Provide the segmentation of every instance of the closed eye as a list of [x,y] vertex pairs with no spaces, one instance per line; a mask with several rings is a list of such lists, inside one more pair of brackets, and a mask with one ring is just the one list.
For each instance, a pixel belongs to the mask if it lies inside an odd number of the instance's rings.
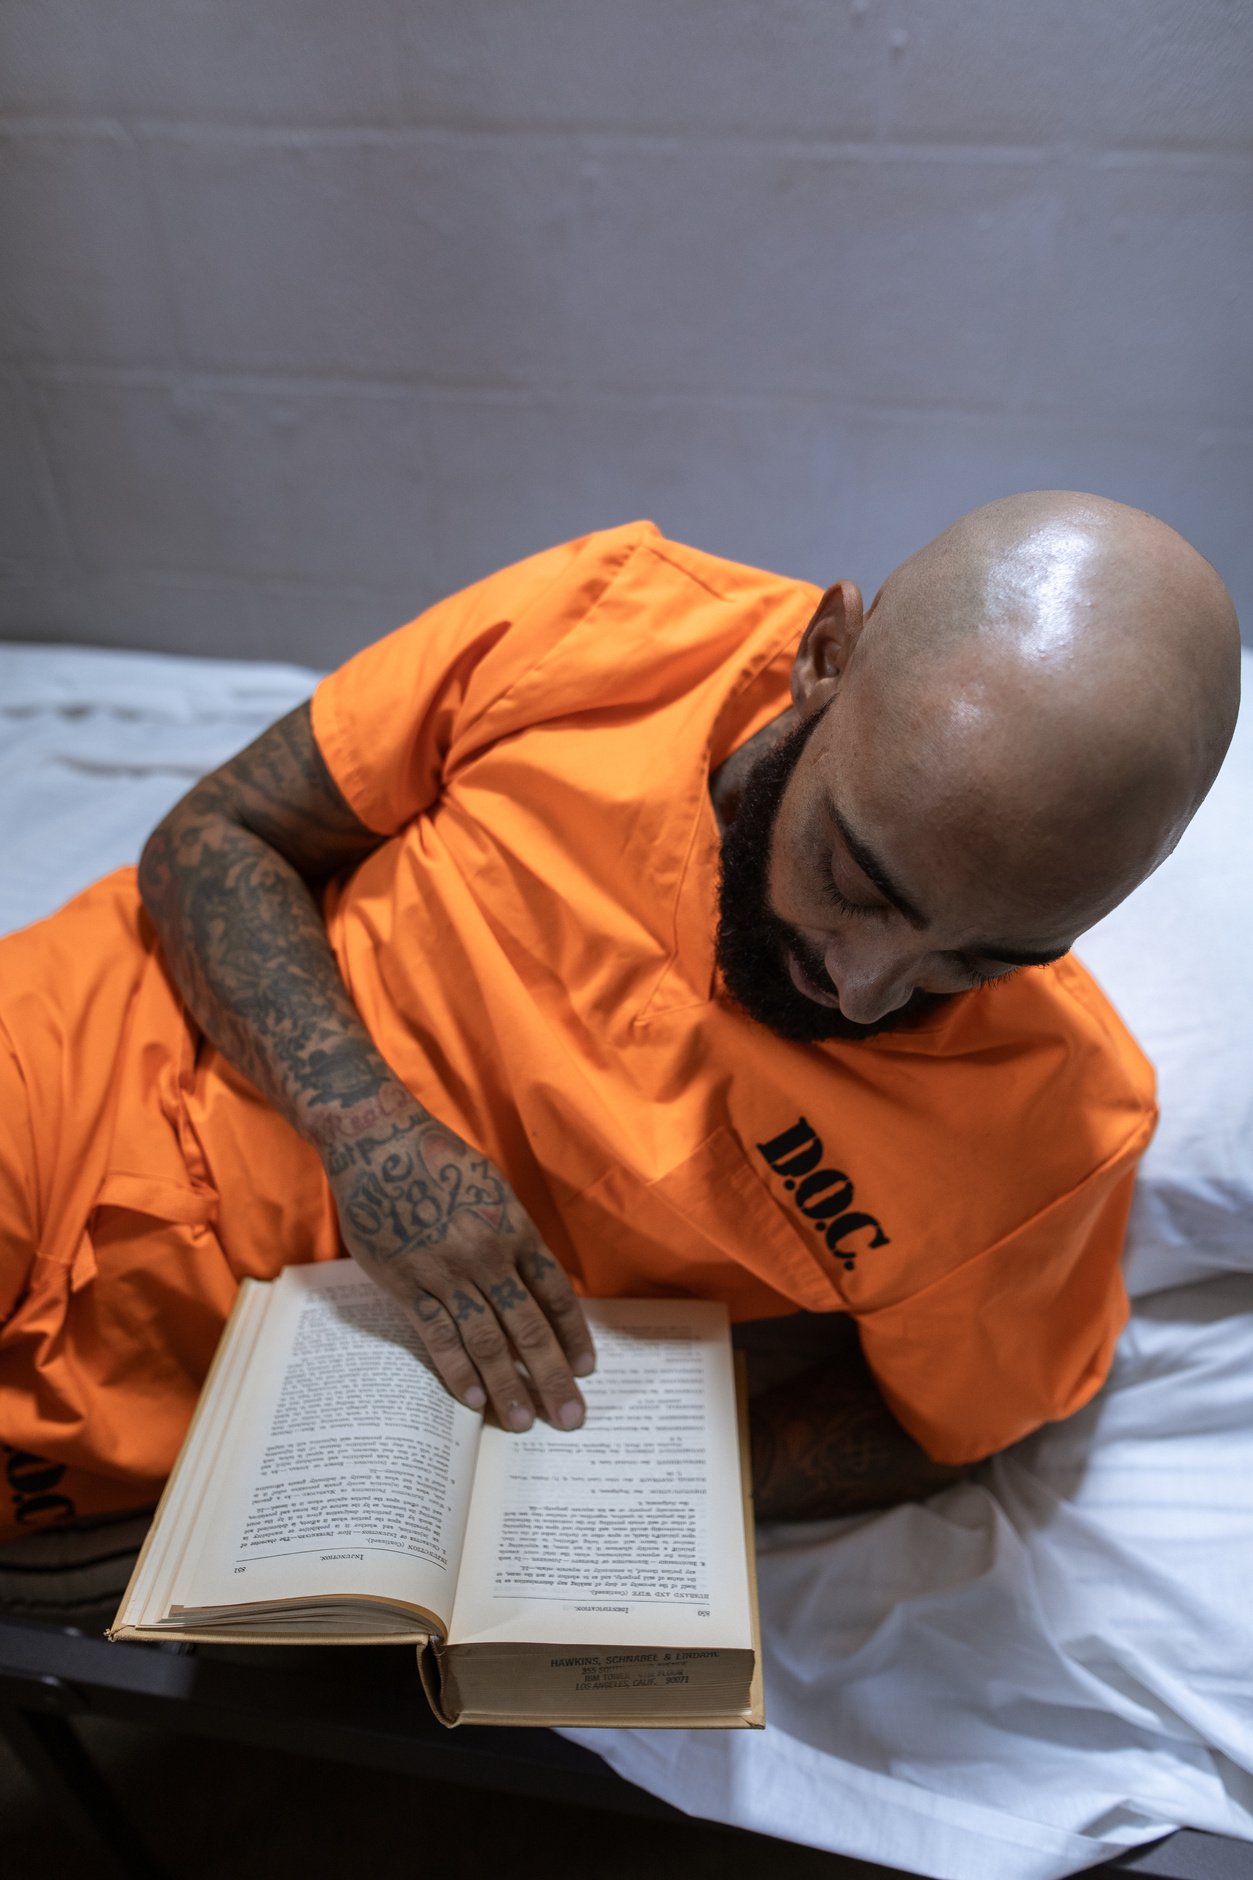
[[1010,966],[994,972],[984,973],[975,968],[963,966],[971,989],[980,988],[1003,983],[1024,968],[1018,966]]
[[883,906],[868,906],[856,903],[848,899],[830,875],[823,874],[821,883],[825,896],[840,912],[854,917],[869,918],[883,918],[890,915],[893,909]]

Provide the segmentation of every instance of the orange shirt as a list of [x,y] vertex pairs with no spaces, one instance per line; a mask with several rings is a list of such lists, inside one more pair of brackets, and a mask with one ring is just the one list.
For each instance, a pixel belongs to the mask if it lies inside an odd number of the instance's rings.
[[[709,772],[787,704],[790,664],[817,590],[675,546],[640,523],[553,550],[459,594],[352,659],[315,693],[314,734],[340,787],[363,821],[389,838],[325,899],[329,933],[344,977],[383,1052],[421,1101],[501,1165],[556,1253],[588,1293],[692,1293],[726,1300],[739,1318],[803,1309],[851,1311],[888,1405],[937,1460],[969,1462],[1080,1406],[1102,1381],[1127,1310],[1118,1263],[1134,1168],[1154,1123],[1151,1070],[1088,975],[1071,959],[953,1001],[923,1028],[850,1045],[781,1042],[720,996],[714,960],[718,842]],[[0,946],[0,1484],[0,1532],[153,1499],[173,1460],[240,1277],[341,1252],[334,1209],[317,1155],[189,1023],[138,899],[134,870],[122,870]]]
[[564,546],[490,578],[360,653],[322,683],[313,700],[313,730],[340,788],[363,821],[391,838],[327,899],[328,927],[346,983],[385,1055],[420,1100],[504,1167],[551,1247],[589,1293],[694,1293],[726,1300],[737,1317],[843,1309],[856,1315],[866,1355],[892,1411],[938,1460],[971,1461],[1078,1407],[1102,1382],[1127,1311],[1118,1262],[1135,1165],[1154,1124],[1151,1069],[1091,979],[1071,958],[952,1002],[923,1028],[850,1044],[800,1045],[779,1040],[721,997],[714,960],[719,839],[709,791],[710,770],[788,704],[788,670],[818,590],[692,551],[639,523]]

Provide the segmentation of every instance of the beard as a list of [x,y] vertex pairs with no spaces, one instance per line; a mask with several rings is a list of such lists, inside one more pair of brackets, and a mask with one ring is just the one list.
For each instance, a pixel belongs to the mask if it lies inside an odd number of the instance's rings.
[[778,917],[769,906],[768,876],[772,841],[780,802],[806,745],[830,705],[799,724],[759,759],[747,777],[737,815],[722,840],[716,958],[730,996],[752,1018],[785,1039],[805,1043],[863,1039],[912,1026],[947,1002],[945,996],[916,991],[905,1004],[871,1023],[857,1023],[807,997],[791,982],[786,955],[793,953],[809,977],[824,988],[829,982],[823,959],[798,931]]

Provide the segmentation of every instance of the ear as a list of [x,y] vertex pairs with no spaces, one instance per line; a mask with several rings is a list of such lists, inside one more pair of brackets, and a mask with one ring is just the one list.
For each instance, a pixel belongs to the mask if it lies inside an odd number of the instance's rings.
[[810,716],[829,702],[841,682],[864,622],[862,596],[856,584],[842,579],[827,589],[804,633],[792,668],[791,689],[793,704],[802,717]]

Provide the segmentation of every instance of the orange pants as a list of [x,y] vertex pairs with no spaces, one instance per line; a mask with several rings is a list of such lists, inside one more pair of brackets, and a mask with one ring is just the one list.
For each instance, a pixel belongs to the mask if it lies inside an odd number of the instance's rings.
[[316,1155],[240,1075],[224,1062],[186,1017],[140,904],[133,870],[124,870],[87,890],[50,919],[0,940],[0,1540],[78,1515],[141,1507],[155,1500],[176,1455],[242,1275],[272,1277],[281,1265],[340,1253],[333,1206]]

